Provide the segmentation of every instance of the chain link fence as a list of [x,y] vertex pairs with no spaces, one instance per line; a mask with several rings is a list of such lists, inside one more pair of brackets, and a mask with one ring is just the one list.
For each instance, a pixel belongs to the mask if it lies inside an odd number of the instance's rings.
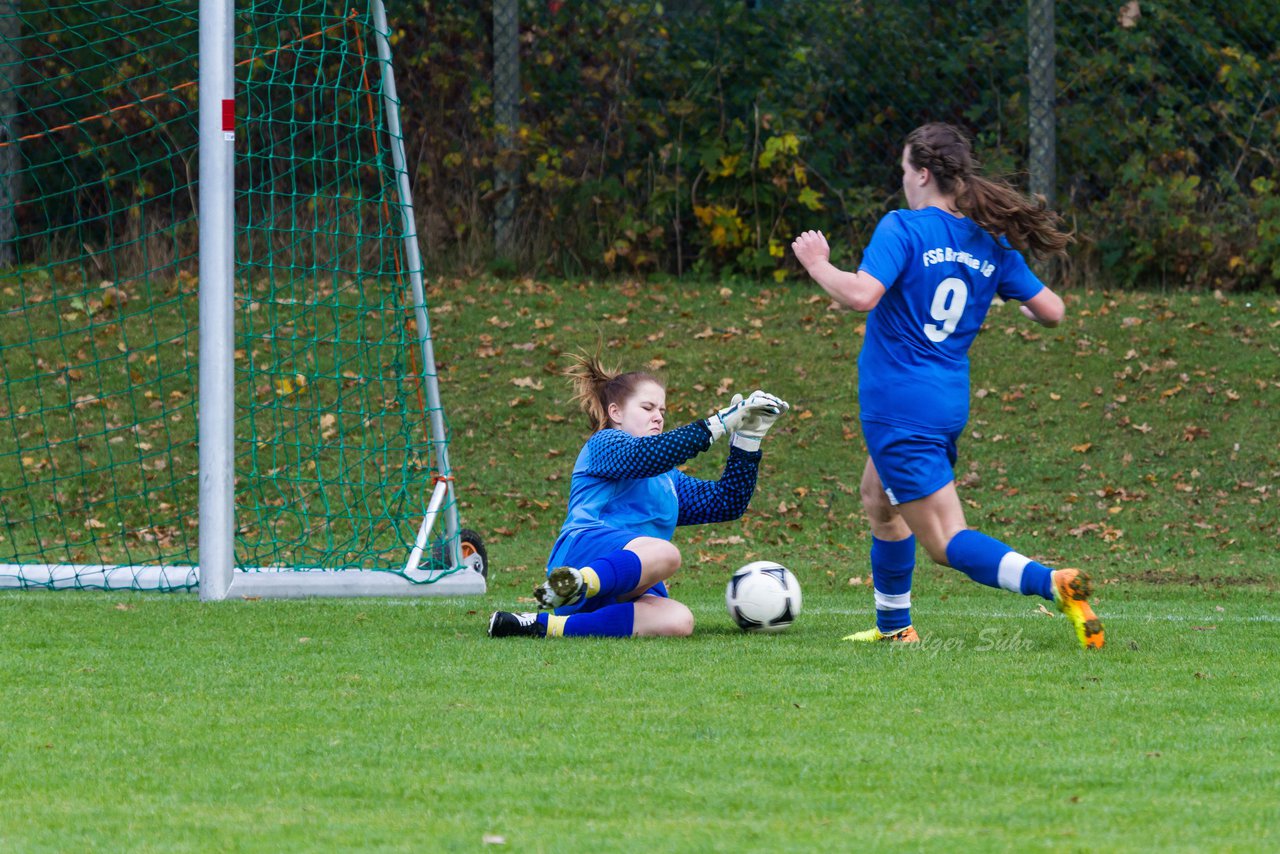
[[[842,231],[858,246],[882,211],[898,205],[896,161],[903,136],[923,121],[946,120],[968,129],[987,168],[1051,199],[1077,229],[1076,270],[1105,283],[1211,286],[1264,286],[1280,275],[1274,186],[1280,137],[1275,0],[1186,3],[963,0],[954,3],[803,0],[674,0],[664,3],[588,4],[495,0],[472,9],[492,36],[493,169],[478,193],[497,201],[477,211],[492,218],[499,251],[553,272],[734,270],[768,275],[787,263],[779,248],[800,227]],[[509,69],[511,22],[519,16],[519,71]],[[479,224],[455,223],[454,235]]]
[[493,0],[493,63],[495,132],[498,149],[496,158],[494,235],[495,253],[500,259],[512,254],[514,243],[514,216],[518,197],[519,169],[518,155],[515,148],[520,90],[519,57],[519,0]]
[[[593,3],[564,0],[453,0],[399,8],[391,36],[421,238],[430,271],[471,270],[496,262],[504,269],[556,275],[686,273],[786,278],[797,273],[785,249],[799,229],[822,228],[856,251],[884,211],[899,206],[897,162],[904,136],[923,121],[949,121],[970,131],[985,167],[1051,199],[1077,232],[1072,274],[1104,284],[1209,287],[1273,287],[1280,278],[1280,121],[1278,0],[1086,0],[1070,3],[1036,0],[682,0]],[[0,202],[22,195],[0,147]],[[9,61],[0,94],[12,101],[14,79],[43,71]],[[10,249],[15,203],[0,204],[0,252]],[[13,30],[12,4],[0,3],[0,21]],[[36,38],[35,32],[5,32],[6,43]],[[156,161],[163,153],[138,150],[135,156]]]

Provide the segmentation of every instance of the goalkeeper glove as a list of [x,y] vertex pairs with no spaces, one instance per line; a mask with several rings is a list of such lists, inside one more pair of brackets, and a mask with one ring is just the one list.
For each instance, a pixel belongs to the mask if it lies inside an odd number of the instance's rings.
[[[789,404],[778,397],[757,389],[747,400],[747,414],[741,420],[737,429],[732,438],[732,445],[746,451],[758,451],[764,436],[780,416],[789,409]],[[755,405],[750,404],[755,400]]]
[[753,415],[759,416],[768,415],[775,417],[788,406],[785,402],[762,391],[757,391],[745,399],[739,394],[735,394],[729,405],[705,420],[713,441],[726,434],[738,431],[746,417]]

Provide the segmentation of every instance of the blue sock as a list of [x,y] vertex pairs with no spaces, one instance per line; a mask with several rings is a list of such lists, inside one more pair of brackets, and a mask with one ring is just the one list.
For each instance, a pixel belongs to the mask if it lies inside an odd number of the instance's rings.
[[884,634],[891,634],[911,625],[910,606],[910,595],[916,552],[916,541],[913,535],[898,541],[881,540],[873,536],[870,554],[875,601],[877,629]]
[[963,530],[955,535],[947,545],[946,558],[952,567],[963,572],[976,581],[987,586],[1006,589],[1026,595],[1038,595],[1049,600],[1053,599],[1051,569],[1016,552],[1009,546],[976,530]]
[[537,616],[538,621],[546,623],[546,637],[562,636],[567,637],[581,636],[604,637],[629,637],[633,634],[635,607],[634,603],[627,602],[606,606],[594,611],[563,616],[549,615],[542,613]]
[[623,549],[619,549],[607,555],[592,560],[582,570],[588,586],[587,597],[624,595],[634,590],[639,585],[641,574],[641,561],[636,553]]

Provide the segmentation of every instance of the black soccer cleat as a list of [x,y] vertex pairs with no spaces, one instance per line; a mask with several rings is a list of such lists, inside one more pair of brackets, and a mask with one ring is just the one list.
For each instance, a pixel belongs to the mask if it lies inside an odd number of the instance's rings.
[[491,616],[488,631],[488,636],[493,638],[518,636],[531,637],[545,637],[545,629],[537,622],[535,613],[518,613],[495,611]]

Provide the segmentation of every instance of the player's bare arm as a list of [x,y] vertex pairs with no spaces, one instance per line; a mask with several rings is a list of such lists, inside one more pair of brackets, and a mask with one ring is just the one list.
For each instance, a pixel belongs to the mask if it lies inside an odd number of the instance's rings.
[[798,236],[792,243],[793,252],[809,274],[831,297],[841,304],[854,310],[867,312],[873,309],[885,292],[885,287],[874,277],[862,271],[854,273],[842,270],[831,264],[829,258],[830,252],[826,237],[819,231],[806,231]]
[[1060,324],[1065,315],[1065,306],[1062,298],[1049,288],[1045,287],[1036,295],[1021,305],[1020,309],[1025,316],[1043,326],[1051,328]]

